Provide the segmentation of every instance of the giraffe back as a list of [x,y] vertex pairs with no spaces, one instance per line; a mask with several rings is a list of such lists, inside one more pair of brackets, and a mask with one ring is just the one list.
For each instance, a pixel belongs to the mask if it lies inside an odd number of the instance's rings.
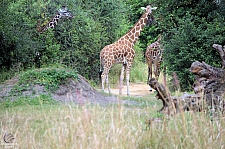
[[148,46],[146,50],[145,56],[147,60],[148,61],[152,61],[156,59],[162,60],[162,50],[160,48],[160,43],[157,41],[153,43]]
[[121,42],[116,42],[116,43],[105,46],[102,50],[100,54],[101,63],[104,65],[102,66],[106,65],[111,66],[112,64],[116,64],[120,63],[125,64],[132,62],[133,58],[134,60],[135,51],[130,46],[123,44],[119,43]]

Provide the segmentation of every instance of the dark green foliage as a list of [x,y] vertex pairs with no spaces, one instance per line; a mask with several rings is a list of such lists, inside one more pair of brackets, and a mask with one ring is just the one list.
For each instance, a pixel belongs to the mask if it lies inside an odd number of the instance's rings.
[[15,49],[15,44],[13,40],[10,39],[13,37],[9,37],[6,32],[8,29],[3,24],[5,20],[4,19],[4,15],[3,15],[6,11],[9,3],[12,2],[9,0],[5,0],[7,1],[3,1],[0,3],[0,7],[2,14],[0,16],[0,69],[9,69],[13,59],[11,57],[12,54]]
[[[2,34],[9,39],[1,43],[0,63],[0,66],[8,69],[18,65],[23,68],[38,67],[55,63],[62,63],[80,72],[80,74],[89,79],[98,78],[99,64],[99,55],[100,51],[104,46],[113,42],[125,32],[126,25],[124,25],[127,12],[126,11],[124,2],[118,0],[100,1],[94,1],[88,0],[84,1],[80,0],[76,1],[68,0],[66,4],[68,9],[74,16],[74,18],[68,19],[64,18],[60,19],[56,27],[48,30],[42,34],[38,33],[37,30],[38,26],[44,26],[55,15],[57,11],[63,4],[60,0],[54,1],[44,1],[24,0],[16,1],[6,0],[2,6],[0,6],[6,12],[1,16],[0,33],[1,42],[3,40]],[[38,52],[40,56],[35,55]],[[38,25],[37,21],[41,21]],[[122,29],[117,29],[122,27]]]
[[11,55],[15,49],[15,43],[9,39],[8,38],[5,34],[1,28],[0,29],[0,69],[9,69],[12,64],[12,60],[13,60],[11,57]]
[[219,55],[216,50],[212,48],[212,44],[216,43],[224,45],[225,43],[225,28],[224,15],[222,15],[221,6],[217,5],[214,0],[184,0],[182,1],[170,0],[168,1],[157,1],[159,9],[157,14],[160,22],[160,27],[163,32],[164,42],[163,41],[164,49],[164,55],[165,61],[167,68],[167,72],[170,76],[174,72],[176,72],[180,81],[182,90],[190,90],[194,80],[194,76],[188,71],[192,63],[197,60],[199,61],[203,61],[213,66],[217,67],[221,67],[221,61]]
[[11,91],[12,95],[14,93],[19,93],[24,90],[36,84],[44,86],[46,90],[51,92],[57,90],[59,86],[60,85],[65,83],[68,79],[68,78],[77,79],[78,79],[78,77],[77,72],[70,71],[59,68],[44,68],[42,69],[35,69],[27,71],[23,73],[19,76],[19,82],[15,85],[13,90]]

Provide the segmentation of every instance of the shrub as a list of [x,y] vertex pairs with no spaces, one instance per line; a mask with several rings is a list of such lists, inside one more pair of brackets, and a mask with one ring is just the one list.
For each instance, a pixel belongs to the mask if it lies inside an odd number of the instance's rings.
[[71,71],[66,71],[65,69],[57,68],[44,68],[40,69],[35,69],[29,70],[19,75],[19,80],[17,84],[16,84],[11,92],[12,93],[19,93],[24,90],[29,89],[27,88],[36,84],[41,85],[43,85],[46,90],[49,91],[54,91],[58,89],[59,85],[63,84],[67,80],[70,78],[77,79],[78,79],[78,77],[77,72]]

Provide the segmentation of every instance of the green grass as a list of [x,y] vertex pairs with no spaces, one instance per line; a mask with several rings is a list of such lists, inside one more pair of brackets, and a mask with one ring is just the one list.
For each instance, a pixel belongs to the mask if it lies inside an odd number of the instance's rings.
[[1,73],[0,78],[0,83],[4,82],[4,81],[9,79],[16,75],[18,72],[18,71],[11,70],[1,69],[0,70],[0,75]]
[[58,102],[57,101],[52,99],[51,94],[42,94],[40,95],[39,95],[35,97],[31,97],[25,96],[19,97],[15,100],[11,100],[9,99],[2,101],[0,101],[1,107],[2,108],[9,108],[9,107],[11,108],[21,106],[39,105],[52,105],[50,104],[55,105],[60,103]]
[[203,113],[199,113],[195,114],[191,112],[177,115],[169,120],[164,119],[163,123],[154,123],[148,130],[145,121],[151,117],[152,117],[157,108],[151,105],[140,108],[141,107],[128,107],[120,105],[116,106],[104,107],[89,105],[80,106],[62,105],[54,105],[47,104],[43,105],[23,105],[10,108],[0,108],[0,117],[1,121],[0,126],[2,128],[0,133],[4,135],[5,131],[13,134],[16,139],[14,142],[18,148],[55,148],[68,148],[72,149],[83,148],[91,149],[96,148],[128,148],[126,149],[135,148],[184,148],[191,149],[195,148],[199,149],[206,148],[223,148],[225,140],[225,121],[221,119],[213,122],[208,119]]

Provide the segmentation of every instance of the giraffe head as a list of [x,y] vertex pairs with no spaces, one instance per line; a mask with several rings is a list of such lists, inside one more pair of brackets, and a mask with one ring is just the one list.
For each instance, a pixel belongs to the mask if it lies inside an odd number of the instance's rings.
[[41,33],[45,32],[48,28],[54,28],[57,24],[60,18],[65,17],[69,18],[73,18],[73,14],[72,16],[71,12],[69,12],[65,6],[61,6],[63,7],[57,11],[59,12],[48,22],[48,24],[41,28],[40,26],[40,22],[38,19],[38,22],[37,31]]
[[71,11],[70,13],[64,5],[61,10],[60,8],[58,11],[58,15],[60,15],[60,17],[66,17],[73,18],[73,14],[72,16]]
[[154,18],[152,14],[152,10],[156,10],[158,8],[156,7],[152,7],[149,5],[145,7],[141,7],[141,9],[145,10],[147,14],[148,19],[147,24],[148,25],[149,25],[153,22]]
[[156,7],[152,7],[149,5],[145,6],[147,7],[141,7],[141,9],[146,10],[146,13],[147,11],[150,15],[152,12],[152,10],[156,10],[158,8]]

